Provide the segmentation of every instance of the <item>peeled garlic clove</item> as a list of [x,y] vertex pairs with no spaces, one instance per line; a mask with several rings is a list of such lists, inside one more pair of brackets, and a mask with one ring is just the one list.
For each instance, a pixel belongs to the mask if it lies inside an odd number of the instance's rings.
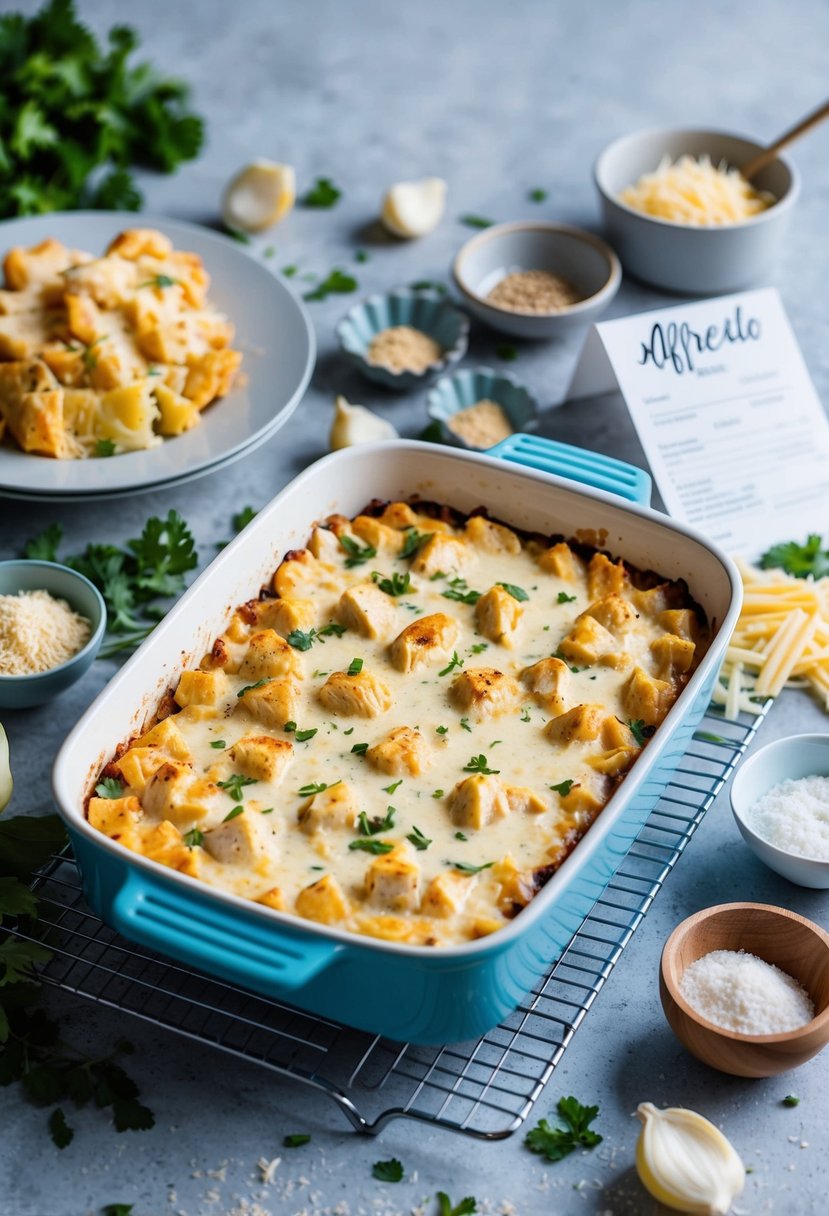
[[396,438],[398,434],[395,428],[388,422],[361,405],[352,405],[343,396],[338,395],[335,401],[335,413],[329,437],[330,450],[333,451],[358,444],[392,439]]
[[709,1121],[695,1112],[680,1108],[659,1109],[647,1102],[639,1105],[637,1114],[643,1124],[636,1150],[636,1168],[642,1183],[654,1198],[672,1209],[697,1216],[726,1216],[734,1199],[744,1189],[745,1171],[742,1161],[726,1137]]
[[13,784],[9,758],[9,750],[7,738],[4,729],[0,723],[0,813],[5,808],[12,796]]
[[296,181],[294,167],[263,159],[259,159],[246,166],[230,181],[225,190],[222,202],[222,217],[226,226],[246,232],[259,232],[275,224],[289,212],[294,204],[296,193]]
[[445,180],[438,178],[427,178],[420,181],[395,183],[384,196],[381,211],[381,221],[393,235],[404,238],[412,238],[425,235],[435,228],[443,215],[447,188]]

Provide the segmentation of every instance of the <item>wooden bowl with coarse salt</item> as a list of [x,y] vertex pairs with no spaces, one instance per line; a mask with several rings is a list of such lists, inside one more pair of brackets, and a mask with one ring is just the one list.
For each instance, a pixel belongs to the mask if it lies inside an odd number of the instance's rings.
[[[829,1041],[829,934],[813,922],[784,908],[755,903],[732,903],[705,908],[680,923],[668,939],[662,952],[659,981],[660,995],[665,1016],[678,1039],[689,1052],[708,1065],[724,1073],[745,1077],[769,1077],[800,1066],[823,1049]],[[785,973],[813,1009],[812,1016],[794,1029],[773,1033],[751,1034],[726,1028],[702,1014],[689,1000],[683,981],[689,968],[717,951],[742,952]],[[772,996],[759,1012],[767,1018]]]

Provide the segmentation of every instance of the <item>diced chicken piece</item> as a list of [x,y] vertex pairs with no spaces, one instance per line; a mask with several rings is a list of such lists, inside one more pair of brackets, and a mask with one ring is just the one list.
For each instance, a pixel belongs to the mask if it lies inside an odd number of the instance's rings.
[[623,647],[623,643],[591,616],[583,615],[577,619],[570,632],[559,642],[559,650],[566,658],[577,664],[591,665],[598,662],[615,667],[621,667],[629,664],[630,659]]
[[227,752],[236,769],[244,775],[257,781],[278,782],[283,776],[293,754],[292,744],[286,740],[276,739],[268,735],[248,735],[239,739]]
[[308,543],[308,548],[315,558],[329,564],[335,564],[341,561],[344,555],[344,551],[339,541],[337,533],[330,528],[316,527],[313,531]]
[[597,772],[607,775],[614,776],[626,771],[636,759],[639,753],[636,747],[621,746],[586,758],[587,764]]
[[138,825],[142,815],[142,808],[137,796],[127,796],[113,799],[107,798],[93,797],[89,800],[87,816],[90,824],[109,837],[134,850],[138,848],[140,839]]
[[394,910],[413,910],[417,908],[420,900],[420,867],[409,855],[406,847],[399,845],[389,853],[375,858],[365,872],[365,891],[369,902],[377,907]]
[[186,847],[183,842],[182,834],[176,826],[168,820],[163,820],[143,835],[141,843],[141,851],[146,857],[177,869],[176,862],[181,860]]
[[[420,525],[424,522],[423,517],[417,514],[409,504],[400,501],[387,504],[378,518],[384,525],[400,530],[412,528],[420,529]],[[426,520],[431,525],[432,520]]]
[[170,437],[182,434],[198,424],[200,415],[198,408],[194,403],[165,385],[159,383],[154,386],[153,392],[160,414],[158,429],[162,435]]
[[674,634],[666,634],[652,641],[650,647],[651,653],[656,661],[658,674],[668,680],[689,670],[692,665],[696,648],[694,642]]
[[474,516],[468,520],[465,529],[465,535],[471,543],[488,553],[516,555],[521,552],[521,543],[517,535],[509,528],[488,519],[483,516]]
[[478,830],[509,814],[511,809],[506,789],[498,777],[494,775],[476,773],[469,776],[457,784],[449,796],[449,808],[453,823],[462,828]]
[[613,592],[590,605],[581,615],[578,620],[589,617],[596,621],[615,637],[621,637],[628,632],[638,615],[630,602],[617,593]]
[[588,591],[591,600],[596,600],[612,593],[622,594],[629,586],[629,577],[622,561],[613,562],[602,553],[596,553],[590,560],[587,573]]
[[256,902],[278,911],[283,911],[286,907],[285,898],[280,888],[276,887],[272,887],[257,898]]
[[192,758],[189,747],[182,733],[176,724],[175,717],[171,715],[158,722],[147,732],[135,741],[133,746],[145,748],[155,747],[160,749],[173,759],[190,762]]
[[167,763],[170,758],[160,747],[132,747],[114,762],[114,766],[119,772],[128,786],[139,794],[143,792],[148,780],[163,764]]
[[346,672],[334,672],[324,683],[317,694],[320,702],[330,713],[339,716],[354,716],[366,718],[376,717],[388,711],[393,703],[393,697],[390,689],[380,678],[367,671],[363,670],[355,675],[350,675]]
[[584,562],[575,554],[567,543],[561,542],[542,551],[537,559],[539,567],[544,571],[569,582],[575,582],[584,572]]
[[282,637],[271,629],[266,629],[252,635],[246,654],[240,665],[238,675],[244,679],[255,681],[264,678],[295,676],[301,676],[301,667],[297,651]]
[[205,818],[212,803],[220,792],[214,784],[208,781],[194,778],[191,768],[171,762],[163,765],[151,776],[146,785],[141,800],[144,810],[151,816],[158,819],[169,819],[177,828]]
[[385,639],[397,629],[398,613],[394,600],[372,583],[363,583],[349,588],[339,599],[335,611],[338,620],[348,629],[353,630],[365,637]]
[[500,716],[515,709],[520,695],[520,687],[517,681],[511,676],[492,668],[481,667],[468,669],[454,678],[450,687],[450,698],[458,709],[470,711],[478,719]]
[[182,674],[174,696],[176,702],[181,708],[192,705],[201,705],[214,706],[224,699],[228,692],[228,682],[227,677],[222,670],[207,671],[197,670],[186,670]]
[[411,564],[411,569],[413,573],[429,577],[439,573],[455,575],[463,573],[475,559],[474,550],[461,540],[435,532],[419,549]]
[[513,644],[513,635],[518,626],[523,615],[523,609],[520,603],[503,587],[496,585],[482,595],[475,606],[475,619],[478,632],[492,641],[511,648]]
[[200,669],[206,671],[221,670],[227,674],[237,674],[242,659],[235,653],[236,647],[228,636],[219,636],[214,641],[210,651],[203,658],[200,665]]
[[369,545],[375,548],[378,554],[394,556],[399,554],[405,542],[405,533],[394,526],[389,526],[376,518],[364,515],[360,515],[355,518],[350,525],[351,529],[364,545]]
[[437,876],[429,883],[421,902],[420,910],[423,915],[440,918],[448,918],[461,911],[474,886],[474,877],[467,876],[457,871],[450,870]]
[[301,693],[298,685],[292,678],[272,678],[259,687],[251,686],[239,696],[237,711],[247,712],[263,725],[273,729],[283,729],[286,722],[294,720],[300,700]]
[[305,598],[318,601],[328,599],[339,591],[341,573],[337,566],[319,560],[307,549],[289,551],[275,573],[273,580],[273,588],[279,596],[286,599]]
[[554,715],[562,714],[565,710],[571,682],[570,669],[563,660],[553,657],[548,657],[523,670],[520,677],[522,682],[537,703]]
[[638,612],[655,620],[676,601],[676,592],[674,586],[665,582],[647,590],[633,589],[628,593]]
[[492,867],[491,875],[499,883],[499,890],[496,900],[499,909],[506,917],[512,917],[528,904],[535,893],[532,871],[523,870],[519,868],[510,853]]
[[393,776],[417,776],[425,772],[431,758],[431,750],[426,740],[419,731],[404,725],[393,730],[383,739],[369,748],[366,754],[367,761],[381,772]]
[[306,919],[325,924],[333,924],[347,917],[350,912],[349,903],[338,881],[331,874],[326,874],[316,882],[306,887],[297,895],[295,903],[296,912]]
[[146,255],[158,258],[164,258],[173,251],[172,241],[158,230],[147,228],[133,228],[124,230],[115,237],[107,248],[107,254],[117,253],[120,257],[130,260]]
[[30,287],[46,287],[59,282],[65,291],[61,273],[70,267],[90,260],[89,254],[69,249],[54,238],[48,238],[31,248],[14,247],[7,253],[3,262],[3,271],[7,288],[17,291]]
[[580,704],[551,720],[544,728],[545,737],[551,742],[561,747],[566,747],[572,744],[597,740],[599,736],[606,713],[605,707],[597,704]]
[[572,825],[576,827],[581,835],[587,830],[604,806],[605,800],[585,783],[580,783],[573,786],[569,793],[561,799],[561,807],[567,814]]
[[457,621],[443,613],[435,613],[415,620],[400,632],[388,648],[391,664],[399,671],[410,672],[427,665],[443,661],[448,657],[457,641],[460,631]]
[[359,812],[359,802],[354,790],[345,782],[339,781],[324,790],[319,792],[302,805],[298,813],[298,821],[302,830],[307,834],[339,829],[353,829]]
[[507,798],[511,812],[522,812],[536,814],[543,813],[549,809],[548,802],[529,787],[507,786],[506,791]]
[[674,698],[673,684],[652,677],[640,667],[636,666],[622,688],[622,704],[632,720],[642,720],[649,725],[657,725],[663,719],[670,708]]
[[600,740],[603,747],[609,750],[626,747],[635,747],[635,741],[632,733],[628,726],[614,715],[608,714],[602,724],[600,735]]
[[272,629],[285,638],[294,630],[301,630],[307,632],[318,625],[320,617],[319,606],[311,599],[279,598],[258,601],[255,608],[257,624],[266,629]]
[[256,869],[275,861],[278,856],[278,820],[273,816],[266,816],[257,811],[245,809],[241,814],[204,832],[204,848],[220,863]]
[[695,613],[689,609],[669,609],[660,613],[657,619],[658,623],[666,632],[677,635],[696,644],[700,642],[702,635],[700,623]]

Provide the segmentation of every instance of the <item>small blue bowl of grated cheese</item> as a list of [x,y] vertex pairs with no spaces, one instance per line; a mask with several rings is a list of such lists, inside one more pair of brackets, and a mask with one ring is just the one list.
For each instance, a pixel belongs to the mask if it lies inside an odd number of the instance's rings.
[[777,873],[801,887],[829,889],[829,734],[804,734],[781,739],[766,745],[740,767],[731,785],[731,807],[738,827],[745,841],[760,860]]

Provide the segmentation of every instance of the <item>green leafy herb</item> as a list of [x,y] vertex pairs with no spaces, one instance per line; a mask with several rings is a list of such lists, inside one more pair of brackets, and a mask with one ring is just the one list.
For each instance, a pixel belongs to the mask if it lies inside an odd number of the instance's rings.
[[472,605],[476,604],[481,597],[481,593],[475,590],[470,590],[464,578],[458,576],[450,580],[448,588],[440,594],[445,598],[454,601]]
[[446,863],[463,873],[470,874],[476,874],[491,867],[496,863],[490,862],[479,865],[463,862],[454,862],[450,861]]
[[437,733],[442,736],[445,736],[448,732],[449,727],[443,726],[439,726],[435,728]]
[[439,1205],[439,1212],[438,1216],[473,1216],[478,1211],[476,1200],[470,1196],[464,1198],[457,1204],[453,1206],[452,1201],[445,1192],[441,1191],[436,1194]]
[[782,1105],[789,1107],[795,1107],[799,1105],[800,1101],[799,1097],[793,1094],[789,1094],[782,1099]]
[[631,720],[627,724],[633,735],[635,740],[639,747],[643,747],[645,743],[655,732],[655,727],[646,725],[643,719]]
[[242,244],[248,245],[252,242],[250,236],[245,232],[237,228],[230,225],[224,225],[223,230],[225,234],[234,240]]
[[191,849],[203,844],[204,837],[202,832],[197,828],[193,828],[183,834],[183,841],[186,846]]
[[465,213],[460,218],[460,222],[469,227],[480,229],[484,229],[494,225],[495,221],[473,213]]
[[274,257],[277,251],[275,246],[269,244],[263,251],[263,258],[270,259]]
[[398,597],[409,592],[411,588],[411,576],[408,572],[401,574],[396,572],[392,574],[391,578],[384,577],[381,573],[374,571],[371,578],[383,592],[392,597]]
[[444,789],[435,789],[432,794],[432,798],[437,799],[444,797]]
[[320,782],[307,784],[301,787],[297,792],[298,796],[303,797],[310,797],[315,795],[340,784],[341,780],[339,779],[332,783]]
[[283,267],[281,273],[286,277],[290,278],[295,276],[298,272],[298,266],[294,265],[288,265]]
[[38,535],[26,542],[23,552],[26,558],[33,560],[57,561],[57,554],[63,535],[63,529],[59,523],[53,523]]
[[530,711],[529,707],[524,706],[522,712],[519,719],[523,722],[529,722],[531,719]]
[[341,534],[338,539],[340,545],[348,555],[345,564],[346,568],[353,568],[364,563],[378,555],[375,547],[371,545],[362,546],[351,537]]
[[413,825],[412,831],[408,833],[407,838],[414,847],[420,851],[425,851],[432,844],[432,839],[426,837],[416,825]]
[[63,1110],[59,1106],[52,1111],[48,1123],[50,1135],[57,1148],[62,1149],[68,1146],[74,1137],[74,1131],[68,1124]]
[[99,439],[97,439],[93,450],[95,457],[105,458],[113,456],[116,452],[116,445],[114,441],[110,439]]
[[464,842],[468,841],[468,837],[461,831],[457,831],[454,835],[454,838],[460,841]]
[[263,687],[265,684],[269,683],[272,677],[264,677],[254,683],[242,687],[236,694],[237,698],[240,698],[250,691]]
[[557,784],[550,785],[549,788],[563,797],[567,796],[574,784],[574,779],[567,779]]
[[394,846],[392,843],[379,840],[372,838],[361,837],[350,842],[348,848],[352,851],[364,851],[374,855],[384,855],[392,851]]
[[366,742],[367,743],[357,743],[352,746],[351,751],[353,754],[364,755],[370,745]]
[[401,784],[403,779],[400,779],[386,787],[382,787],[384,792],[390,793],[390,795],[394,793]]
[[495,345],[495,353],[498,358],[503,361],[510,362],[516,361],[519,353],[518,349],[513,343],[502,342]]
[[353,676],[360,674],[363,668],[363,659],[355,657],[351,661],[347,669],[346,675]]
[[533,188],[528,193],[528,200],[537,203],[545,202],[548,197],[548,191],[542,188]]
[[514,584],[503,582],[496,584],[507,591],[510,596],[519,602],[526,602],[530,599],[528,593],[522,588]]
[[210,747],[217,750],[221,750],[226,748],[226,741],[223,739],[218,739],[210,742]]
[[95,792],[98,797],[109,799],[117,799],[123,796],[123,787],[120,781],[115,778],[104,778],[95,786]]
[[584,667],[579,667],[572,664],[564,654],[559,647],[553,654],[552,657],[556,658],[563,662],[573,674],[577,674],[587,669]]
[[382,832],[389,831],[394,825],[396,810],[393,806],[388,806],[386,815],[382,818],[376,816],[370,819],[366,812],[361,812],[358,817],[359,829],[359,834],[363,836],[374,836]]
[[329,636],[333,636],[342,637],[347,630],[346,626],[340,624],[335,622],[330,622],[319,630],[317,636],[323,638]]
[[602,1136],[589,1128],[599,1112],[599,1106],[583,1106],[573,1097],[562,1097],[557,1104],[557,1112],[565,1127],[554,1127],[545,1119],[541,1119],[535,1128],[531,1129],[525,1137],[525,1143],[530,1150],[543,1156],[549,1161],[558,1162],[578,1148],[592,1148],[602,1142]]
[[487,758],[483,753],[476,756],[472,756],[468,762],[464,767],[463,771],[468,772],[478,773],[486,775],[497,774],[501,770],[492,769],[488,767]]
[[143,283],[139,284],[139,289],[149,287],[160,289],[168,288],[177,284],[178,280],[166,274],[160,273],[155,275],[150,279]]
[[404,1176],[404,1169],[401,1162],[395,1158],[385,1161],[378,1161],[373,1164],[372,1169],[372,1176],[376,1179],[383,1182],[396,1183],[401,1181]]
[[258,512],[250,505],[246,505],[238,512],[233,515],[232,522],[234,529],[238,532],[245,528],[255,517]]
[[780,543],[767,550],[758,561],[762,569],[779,568],[799,579],[810,576],[819,579],[829,573],[829,549],[824,548],[821,534],[811,533],[803,545],[793,541]]
[[566,592],[560,591],[557,596],[557,604],[563,604],[573,602],[578,598],[574,595],[568,595]]
[[402,547],[398,556],[402,559],[408,559],[415,556],[424,543],[434,534],[419,532],[416,528],[412,527],[406,530]]
[[368,262],[370,259],[370,255],[366,250],[360,249],[355,252],[355,261],[362,264]]
[[311,1141],[311,1134],[297,1133],[286,1135],[283,1139],[283,1146],[287,1148],[295,1148],[303,1146]]
[[244,809],[244,805],[238,805],[233,807],[229,813],[224,818],[222,822],[227,822],[234,819],[243,813]]
[[223,781],[218,781],[218,787],[225,791],[236,802],[240,802],[243,798],[242,789],[250,785],[258,783],[258,779],[235,773]]
[[457,651],[454,651],[450,660],[446,667],[439,671],[438,675],[441,677],[447,675],[457,668],[462,668],[464,665],[464,660],[459,657]]
[[472,733],[472,728],[469,724],[468,720],[465,716],[460,719],[460,727],[470,733]]
[[310,729],[301,730],[297,729],[295,732],[295,739],[299,742],[304,742],[313,738],[318,731],[318,728],[308,728]]
[[102,1211],[102,1216],[131,1216],[134,1209],[134,1204],[118,1203],[113,1203],[105,1206]]
[[473,654],[479,654],[485,651],[488,647],[488,643],[479,643],[473,644],[470,648],[470,652]]
[[335,205],[341,196],[341,192],[328,177],[319,177],[312,188],[302,197],[301,202],[303,206],[314,208],[329,208]]
[[356,279],[339,268],[335,268],[314,289],[304,294],[304,300],[309,301],[318,301],[326,299],[330,294],[348,294],[358,289],[358,283]]
[[427,425],[416,437],[422,441],[438,444],[444,444],[444,440],[443,427],[441,421],[435,420]]
[[307,632],[299,629],[294,629],[287,634],[286,640],[290,646],[300,651],[309,651],[317,637],[317,630],[313,628]]
[[410,283],[410,290],[419,292],[422,291],[433,291],[441,295],[446,295],[448,290],[445,284],[440,282],[423,279]]

